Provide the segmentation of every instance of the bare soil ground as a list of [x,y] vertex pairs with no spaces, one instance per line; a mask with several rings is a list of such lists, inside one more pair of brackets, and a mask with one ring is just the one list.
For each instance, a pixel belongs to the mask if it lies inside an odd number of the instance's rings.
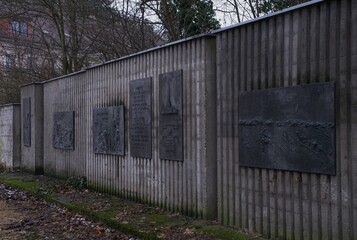
[[111,229],[93,222],[78,214],[73,213],[64,208],[58,207],[54,204],[49,203],[20,191],[9,188],[0,183],[0,239],[6,240],[40,239],[129,239],[130,236],[123,234],[118,231]]
[[9,206],[8,205],[5,200],[0,200],[0,239],[21,239],[19,234],[12,229],[8,229],[7,226],[9,226],[16,222],[17,222],[21,219],[23,219],[23,215],[17,211],[13,208]]
[[21,172],[0,173],[0,239],[62,239],[76,239],[80,240],[103,239],[119,239],[128,240],[147,239],[202,240],[200,239],[253,240],[263,239],[258,236],[247,234],[228,227],[221,226],[215,221],[205,221],[192,218],[176,213],[165,211],[156,207],[124,200],[114,196],[87,189],[85,179],[73,179],[61,180],[44,176],[36,176]]

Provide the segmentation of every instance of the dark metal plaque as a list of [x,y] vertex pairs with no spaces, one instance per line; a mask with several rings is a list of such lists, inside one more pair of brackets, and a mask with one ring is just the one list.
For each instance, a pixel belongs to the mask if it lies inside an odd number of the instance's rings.
[[160,73],[159,80],[159,128],[160,150],[160,158],[163,159],[183,161],[183,131],[182,108],[182,70],[161,74]]
[[125,151],[124,146],[124,105],[109,107],[101,108],[95,108],[93,111],[93,120],[94,124],[93,129],[93,145],[94,153],[105,154],[122,155],[123,157]]
[[151,78],[146,78],[144,79],[135,80],[130,82],[130,147],[131,155],[135,157],[148,158],[152,158],[152,153],[151,116],[152,109],[151,102]]
[[24,146],[31,146],[31,98],[24,98],[23,101],[23,142]]
[[72,111],[68,112],[55,112],[54,115],[54,124],[53,128],[54,132],[53,137],[53,144],[54,148],[61,149],[70,150],[74,150],[74,113],[75,112]]
[[260,90],[249,92],[244,92],[239,95],[239,156],[240,166],[296,171],[334,175],[336,174],[335,151],[335,82],[314,84],[275,89]]

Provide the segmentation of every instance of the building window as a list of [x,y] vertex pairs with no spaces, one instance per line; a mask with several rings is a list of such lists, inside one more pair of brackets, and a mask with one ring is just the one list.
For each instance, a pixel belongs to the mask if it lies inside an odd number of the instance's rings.
[[20,22],[20,35],[25,36],[29,35],[28,34],[28,28],[27,23],[23,22]]
[[17,34],[23,36],[27,36],[28,34],[28,26],[26,22],[12,21],[10,23],[12,32],[15,34]]
[[13,56],[6,54],[4,57],[4,66],[7,68],[11,68],[15,66],[15,60]]

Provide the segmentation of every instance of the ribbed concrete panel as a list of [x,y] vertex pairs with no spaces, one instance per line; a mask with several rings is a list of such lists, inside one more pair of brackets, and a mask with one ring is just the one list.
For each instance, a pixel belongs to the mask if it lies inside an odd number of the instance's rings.
[[[44,170],[46,174],[63,177],[78,176],[86,176],[90,185],[99,190],[116,194],[125,198],[160,206],[164,208],[203,218],[211,218],[216,216],[216,118],[215,37],[207,35],[181,41],[126,57],[70,75],[48,81],[43,83],[44,95],[44,139]],[[183,93],[182,97],[183,115],[183,161],[165,160],[160,159],[159,152],[159,74],[182,70]],[[129,133],[129,85],[130,81],[152,77],[152,159],[132,157],[130,148]],[[94,153],[93,144],[93,109],[115,106],[124,105],[125,131],[125,137],[124,156]],[[74,112],[74,131],[75,145],[73,150],[55,149],[53,145],[53,132],[54,112]],[[23,91],[23,98],[28,95],[24,86]]]
[[[357,1],[345,0],[338,0],[320,2],[232,28],[217,32],[217,122],[218,188],[218,218],[221,223],[259,233],[269,238],[296,239],[357,239],[357,121],[357,24]],[[238,94],[245,91],[318,83],[336,81],[337,102],[336,123],[336,153],[337,172],[336,176],[239,167],[238,130]]]
[[[88,180],[91,185],[100,190],[114,193],[129,199],[145,202],[175,211],[180,211],[197,217],[208,218],[215,216],[215,193],[216,187],[215,183],[216,173],[215,132],[214,128],[216,115],[215,109],[215,39],[210,36],[204,36],[139,54],[104,65],[88,69],[86,75],[86,115],[87,120],[86,133],[86,144],[87,154],[86,159]],[[159,154],[159,74],[183,69],[183,140],[184,144],[183,161],[161,160]],[[132,157],[129,142],[129,82],[133,80],[152,77],[152,159]],[[92,134],[93,122],[93,108],[124,105],[125,113],[125,156],[98,154],[93,153],[93,138]]]
[[[21,167],[33,173],[38,174],[43,174],[43,126],[44,122],[43,121],[43,85],[39,83],[33,83],[21,87],[21,103],[25,99],[29,99],[30,104],[29,111],[29,129],[28,129],[30,137],[29,144],[25,146],[24,141],[21,141]],[[21,139],[25,138],[24,137],[24,117],[24,106],[22,103],[21,108]]]
[[15,168],[20,167],[21,154],[20,150],[21,146],[20,139],[21,139],[20,134],[20,120],[21,122],[20,113],[20,104],[9,104],[7,105],[0,106],[0,164],[4,166],[7,169],[12,170]]
[[[87,81],[84,72],[79,73],[43,83],[44,95],[44,156],[44,170],[45,174],[60,177],[86,176],[86,138],[87,114],[85,106],[86,102],[85,95]],[[53,140],[54,128],[54,112],[74,112],[74,149],[72,150],[54,148]]]

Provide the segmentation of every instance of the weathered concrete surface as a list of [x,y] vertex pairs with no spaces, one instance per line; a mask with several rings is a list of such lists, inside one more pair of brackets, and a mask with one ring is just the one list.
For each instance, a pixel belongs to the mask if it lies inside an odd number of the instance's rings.
[[[86,153],[93,150],[86,148],[87,136],[88,134],[86,130],[88,115],[93,113],[91,112],[88,113],[85,107],[86,102],[85,93],[88,82],[87,77],[84,72],[80,72],[67,76],[61,78],[55,81],[45,82],[43,87],[44,89],[44,137],[44,173],[48,175],[60,177],[86,176]],[[73,149],[60,149],[54,148],[54,129],[54,114],[57,112],[69,112],[67,111],[74,112],[74,124],[73,128],[74,138],[74,144]]]
[[8,105],[0,106],[0,163],[8,169],[12,170],[15,168],[20,166],[20,105],[16,104],[10,104]]
[[[215,101],[215,38],[211,35],[205,35],[180,42],[172,43],[161,48],[153,49],[98,66],[74,74],[43,82],[44,98],[44,170],[45,174],[63,177],[76,176],[86,176],[90,185],[100,190],[117,194],[129,199],[148,203],[202,218],[214,218],[216,214],[216,132],[214,127],[216,122]],[[183,144],[182,161],[174,161],[160,158],[159,129],[159,74],[182,70],[182,92]],[[152,140],[152,151],[151,158],[138,158],[132,151],[129,138],[130,94],[129,88],[131,80],[152,77],[152,124],[151,128]],[[93,109],[124,105],[125,133],[124,156],[95,153],[93,149]],[[75,145],[73,150],[53,149],[53,113],[74,110],[74,125]],[[25,88],[22,97],[30,96]],[[23,154],[33,149],[31,145]]]
[[[357,1],[337,0],[308,2],[304,7],[298,7],[279,14],[256,20],[217,32],[217,115],[218,195],[218,219],[222,224],[231,225],[253,232],[261,233],[273,239],[357,239],[357,233],[357,114],[356,110],[357,92]],[[239,132],[240,107],[239,94],[243,92],[308,84],[329,82],[336,81],[336,176],[261,168],[241,167],[239,141],[246,140]]]
[[[21,167],[33,173],[38,174],[43,173],[43,113],[43,88],[42,84],[38,83],[34,83],[29,85],[23,86],[21,89],[21,99],[27,98],[31,98],[31,104],[30,108],[31,114],[31,124],[30,128],[31,134],[31,142],[30,146],[26,146],[21,142]],[[23,135],[23,118],[21,121],[21,135]],[[23,108],[21,108],[21,116],[23,116]]]

